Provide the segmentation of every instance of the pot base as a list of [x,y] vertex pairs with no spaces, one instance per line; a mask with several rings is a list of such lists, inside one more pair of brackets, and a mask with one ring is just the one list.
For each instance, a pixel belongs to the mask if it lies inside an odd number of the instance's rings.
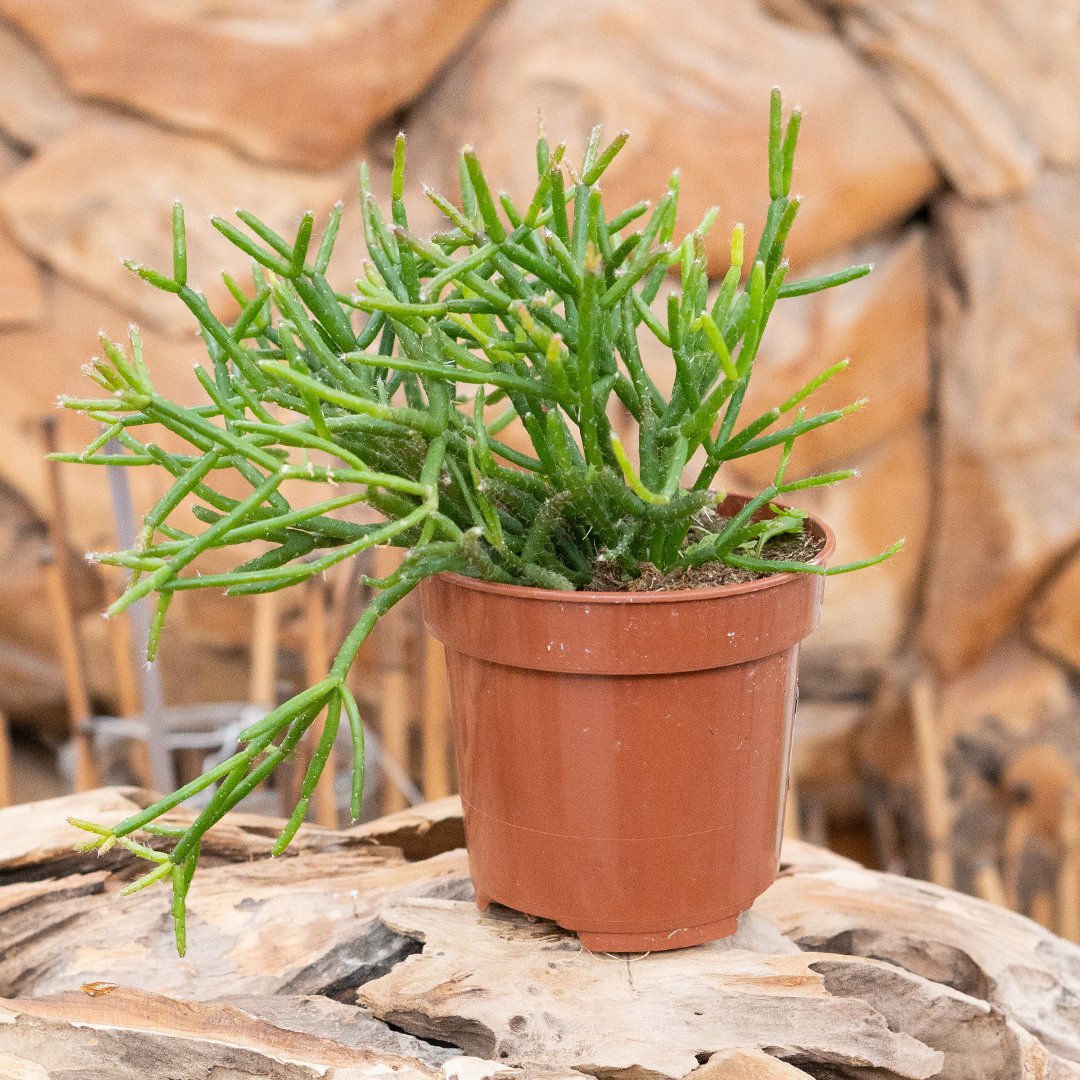
[[[673,950],[694,946],[729,937],[737,931],[739,915],[737,914],[722,919],[690,927],[647,932],[615,933],[582,930],[559,925],[564,929],[576,934],[582,946],[590,952],[607,953],[644,953]],[[486,911],[495,900],[477,890],[475,900],[477,908],[482,912]]]
[[576,931],[582,945],[591,952],[612,953],[643,953],[678,949],[706,943],[734,935],[738,927],[738,915],[693,927],[647,933],[621,933],[611,934],[599,932]]

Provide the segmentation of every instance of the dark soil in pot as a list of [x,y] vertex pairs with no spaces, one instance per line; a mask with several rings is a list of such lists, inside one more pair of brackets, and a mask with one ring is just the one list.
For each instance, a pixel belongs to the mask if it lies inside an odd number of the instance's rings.
[[[622,568],[611,562],[598,562],[594,565],[593,578],[589,585],[589,591],[649,592],[717,587],[757,580],[770,575],[759,571],[732,566],[721,562],[711,562],[695,567],[679,567],[664,571],[649,563],[642,564],[638,577],[627,577]],[[812,562],[825,545],[825,538],[815,531],[807,530],[800,535],[774,537],[765,544],[760,554],[767,559]],[[696,535],[692,533],[688,540],[692,541],[709,532],[719,532],[730,520],[730,516],[713,513],[699,516],[700,525]]]

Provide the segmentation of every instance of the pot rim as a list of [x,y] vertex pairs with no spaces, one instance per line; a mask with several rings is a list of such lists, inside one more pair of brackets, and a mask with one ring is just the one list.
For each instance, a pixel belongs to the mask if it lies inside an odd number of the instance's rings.
[[[697,588],[638,592],[555,590],[523,585],[494,582],[445,570],[436,576],[455,586],[491,594],[544,602],[595,604],[642,604],[704,601],[762,591],[783,586],[805,575],[794,571],[773,574],[747,582]],[[814,515],[809,515],[807,519],[823,537],[824,545],[814,558],[808,561],[808,565],[824,565],[835,549],[836,536],[826,523]]]

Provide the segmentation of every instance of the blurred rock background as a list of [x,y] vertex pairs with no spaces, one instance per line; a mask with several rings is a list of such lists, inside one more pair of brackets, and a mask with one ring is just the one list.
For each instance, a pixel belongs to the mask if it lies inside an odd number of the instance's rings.
[[[214,306],[229,310],[218,270],[245,271],[207,217],[242,205],[286,231],[307,207],[323,213],[340,197],[348,204],[340,271],[346,285],[362,259],[353,197],[356,163],[366,157],[384,187],[393,133],[408,133],[413,204],[421,206],[420,181],[454,194],[456,149],[472,141],[491,176],[517,197],[530,188],[537,109],[550,135],[579,148],[593,123],[633,132],[605,185],[609,207],[658,195],[672,166],[681,167],[683,225],[719,204],[714,265],[723,267],[726,227],[742,219],[752,234],[765,213],[767,91],[775,83],[806,113],[794,184],[806,197],[789,249],[798,276],[871,258],[877,272],[837,292],[783,303],[775,314],[758,363],[753,403],[767,407],[825,365],[850,354],[853,366],[818,396],[825,407],[866,395],[870,408],[802,445],[802,472],[861,464],[863,477],[806,502],[837,530],[841,559],[864,555],[905,534],[905,552],[881,568],[830,582],[823,626],[805,645],[797,768],[801,810],[813,832],[871,820],[879,861],[922,874],[933,871],[935,801],[945,800],[949,875],[973,889],[988,865],[1030,868],[1029,902],[1051,886],[1080,769],[1080,377],[1080,6],[1073,0],[580,0],[178,0],[0,0],[0,550],[0,706],[17,730],[56,742],[66,728],[63,685],[40,565],[45,507],[38,426],[59,392],[85,392],[80,366],[94,351],[99,326],[116,335],[138,321],[159,384],[179,394],[194,393],[190,368],[200,349],[185,310],[126,273],[121,257],[159,264],[168,257],[168,205],[179,195],[187,206],[192,273]],[[175,604],[164,662],[168,693],[193,699],[226,696],[244,675],[251,614],[242,603],[206,596]],[[114,584],[77,560],[76,602],[88,651],[87,676],[101,706],[116,704],[100,611]],[[76,553],[114,543],[104,475],[76,469],[66,475]],[[948,769],[943,788],[927,779],[911,687],[928,687],[932,749]],[[724,479],[732,490],[759,484],[763,474],[750,461]],[[88,433],[62,416],[60,442],[77,447]],[[150,500],[161,480],[134,475],[137,501]]]

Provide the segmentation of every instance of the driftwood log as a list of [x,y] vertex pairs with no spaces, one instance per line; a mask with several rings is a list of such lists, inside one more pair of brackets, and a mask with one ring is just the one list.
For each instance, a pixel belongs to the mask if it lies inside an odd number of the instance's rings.
[[677,952],[640,956],[589,954],[572,934],[500,908],[481,915],[471,903],[459,807],[452,798],[345,831],[305,829],[286,857],[265,859],[280,822],[240,814],[211,834],[190,903],[188,957],[175,958],[165,895],[149,889],[121,902],[116,893],[133,875],[126,857],[77,855],[66,816],[112,820],[146,801],[134,788],[101,790],[0,811],[0,1077],[18,1080],[248,1078],[352,1080],[370,1076],[472,1078],[499,1076],[649,1078],[694,1076],[698,1080],[929,1077],[1052,1080],[1080,1077],[1080,950],[1019,915],[941,887],[873,872],[827,851],[793,841],[785,846],[780,877],[728,941]]

